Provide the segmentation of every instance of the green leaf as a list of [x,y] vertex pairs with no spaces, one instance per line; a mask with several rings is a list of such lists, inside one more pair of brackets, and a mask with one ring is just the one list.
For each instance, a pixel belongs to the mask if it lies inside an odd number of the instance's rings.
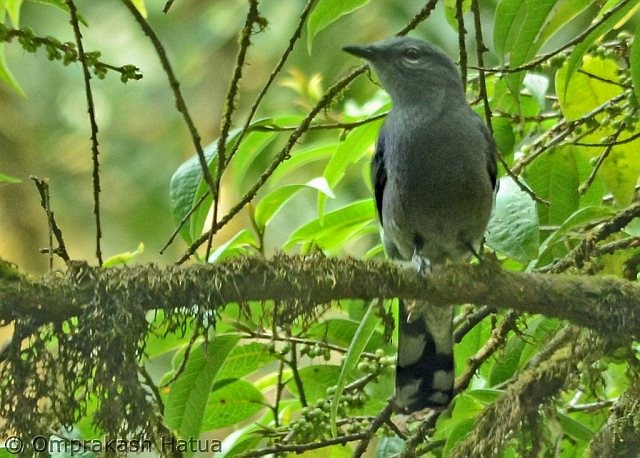
[[[542,44],[535,41],[557,0],[502,0],[498,5],[496,12],[494,39],[499,39],[503,60],[505,54],[509,54],[510,67],[517,67],[525,63],[535,55]],[[526,72],[519,72],[506,75],[505,79],[514,97],[518,99]]]
[[337,382],[336,389],[331,406],[331,417],[330,421],[331,425],[332,436],[336,438],[337,432],[337,424],[336,424],[338,408],[339,408],[341,395],[349,377],[353,372],[359,360],[375,329],[377,322],[375,311],[377,304],[375,300],[370,303],[366,313],[361,322],[359,327],[352,340],[344,359],[339,377]]
[[340,209],[326,214],[321,218],[315,219],[296,230],[283,245],[283,249],[289,249],[298,243],[305,242],[312,242],[322,247],[334,247],[348,239],[354,232],[362,228],[362,226],[374,222],[375,218],[375,209],[372,198],[367,199],[355,202]]
[[168,329],[169,323],[166,319],[164,311],[160,309],[155,310],[147,313],[147,321],[151,323],[153,331],[148,333],[146,337],[145,354],[148,360],[178,349],[182,347],[190,341],[193,329],[193,324],[191,320],[187,321],[184,337],[181,335],[181,331],[169,332]]
[[[6,2],[5,8],[14,27],[17,28],[19,27],[20,19],[20,11],[22,6],[23,0],[10,0]],[[2,6],[0,3],[0,7]]]
[[493,249],[514,259],[523,261],[537,258],[539,244],[538,221],[535,204],[532,198],[518,187],[516,183],[509,177],[503,177],[500,181],[500,186],[494,210],[486,232],[486,242]]
[[470,433],[474,426],[475,422],[475,418],[464,418],[456,423],[451,429],[447,438],[445,445],[443,449],[442,456],[451,456],[454,448],[458,444]]
[[573,438],[579,441],[583,441],[588,442],[593,438],[594,432],[589,428],[582,423],[574,419],[568,415],[561,412],[556,412],[556,414],[564,433]]
[[247,419],[265,407],[266,401],[262,393],[249,382],[242,380],[234,380],[229,383],[224,383],[228,380],[221,380],[221,382],[215,384],[208,399],[201,428],[203,432],[233,425]]
[[[194,155],[180,166],[173,175],[170,184],[170,204],[174,221],[179,224],[209,189],[204,180],[202,170],[198,156]],[[242,143],[231,162],[237,166],[238,158],[248,162],[248,157],[254,157],[262,151],[278,133],[270,131],[268,132],[251,132],[244,137]],[[191,243],[201,235],[213,200],[209,194],[197,210],[193,212],[181,229],[180,234],[187,243]],[[204,154],[210,172],[215,180],[217,172],[217,139],[204,149]],[[280,118],[265,118],[251,123],[251,129],[261,126],[277,126]],[[234,145],[241,132],[241,129],[233,129],[228,136],[225,150],[229,152]],[[281,118],[286,120],[293,119],[289,115]]]
[[520,336],[514,335],[509,338],[501,356],[497,357],[497,358],[491,367],[488,383],[491,388],[507,380],[513,376],[519,368],[520,357],[525,345],[525,343]]
[[[457,34],[458,31],[458,21],[456,16],[456,12],[458,0],[444,0],[445,13],[445,17],[448,23]],[[471,8],[471,0],[462,0],[462,10],[463,14],[468,13]]]
[[[255,433],[262,430],[260,425],[268,424],[273,419],[273,412],[267,411],[260,419],[232,432],[226,436],[222,443],[221,452],[215,455],[218,458],[232,458],[237,456],[243,452],[256,448],[263,439],[261,435]],[[280,402],[282,407],[287,401]]]
[[531,48],[556,0],[501,0],[496,9],[494,33],[494,44],[497,53],[503,57],[510,53],[510,61],[512,66],[518,66],[525,62],[529,55],[534,55],[537,50]]
[[640,26],[639,24],[635,31],[634,40],[631,46],[630,53],[630,70],[633,84],[635,91],[636,99],[640,101]]
[[329,185],[324,177],[318,177],[304,184],[292,184],[279,187],[272,191],[260,200],[255,209],[254,219],[258,228],[262,233],[270,221],[281,208],[302,189],[312,189],[318,191],[319,195],[323,195],[331,198],[335,197]]
[[566,25],[574,19],[590,6],[596,0],[561,0],[556,3],[556,8],[553,14],[541,30],[536,42],[537,49],[546,42],[559,31],[562,27]]
[[[340,318],[331,318],[316,324],[309,329],[308,336],[322,341],[347,348],[350,344],[361,323],[361,320],[356,320]],[[376,331],[372,335],[364,351],[372,351],[389,346],[384,341],[382,334]]]
[[[569,83],[582,63],[583,57],[592,44],[603,35],[621,26],[621,21],[629,19],[631,11],[640,6],[639,0],[631,0],[619,9],[606,20],[600,24],[579,43],[575,47],[566,63],[566,72],[563,86],[556,85],[558,97],[570,87]],[[605,10],[601,10],[596,20],[601,19],[604,14],[611,10],[611,8]],[[622,3],[616,1],[615,7]]]
[[[307,404],[314,404],[317,400],[328,398],[327,389],[334,386],[340,373],[340,367],[336,365],[312,365],[301,368],[298,372],[301,379]],[[287,389],[293,394],[299,396],[298,388],[292,377],[287,383]]]
[[[334,190],[345,175],[347,170],[350,165],[356,162],[368,152],[372,151],[372,147],[382,124],[383,120],[368,123],[354,129],[348,134],[345,140],[341,142],[336,152],[331,158],[324,171],[323,175],[326,179],[329,186]],[[318,196],[318,212],[320,216],[324,213],[324,206],[327,196],[320,194]]]
[[312,44],[315,37],[318,33],[344,15],[352,12],[362,7],[367,4],[370,0],[319,0],[309,17],[307,25],[307,47],[309,54],[311,54]]
[[[563,91],[558,91],[558,100],[563,114],[568,121],[573,121],[583,116],[612,98],[622,93],[623,88],[614,84],[609,83],[582,73],[577,73],[571,79],[571,84]],[[617,74],[618,66],[614,60],[586,55],[582,62],[582,67],[585,71],[603,79],[615,81],[619,79]],[[569,80],[569,67],[568,62],[556,73],[556,88],[564,88]],[[608,134],[600,132],[600,137]]]
[[513,129],[513,122],[506,118],[496,118],[492,120],[493,128],[493,133],[497,148],[504,156],[513,153],[515,144],[515,135]]
[[143,242],[140,242],[136,250],[124,252],[110,257],[105,260],[103,264],[103,268],[110,268],[125,265],[130,262],[136,257],[143,253],[145,246]]
[[552,250],[556,244],[563,244],[566,235],[570,233],[577,227],[589,222],[594,221],[603,217],[612,215],[614,212],[613,208],[601,206],[586,206],[578,209],[572,214],[561,224],[559,228],[554,231],[544,240],[540,246],[540,256],[535,262],[535,267],[541,267],[552,260],[549,255],[550,250]]
[[24,97],[26,96],[24,91],[8,67],[6,60],[5,53],[4,43],[0,43],[0,79],[9,85],[15,92]]
[[578,190],[579,182],[574,146],[563,146],[554,149],[549,153],[540,157],[526,169],[524,176],[534,192],[540,197],[549,201],[551,205],[539,205],[538,214],[541,225],[553,225],[560,224],[579,207],[579,197]]
[[253,232],[245,228],[243,228],[236,234],[227,241],[215,249],[208,258],[208,263],[214,263],[237,254],[242,254],[246,253],[248,247],[258,247],[258,242]]
[[0,173],[0,182],[15,183],[20,183],[23,181],[18,178]]
[[465,395],[470,396],[484,405],[489,405],[496,401],[504,392],[503,390],[489,389],[477,389],[465,391]]
[[183,372],[171,386],[165,407],[165,420],[168,426],[177,432],[180,438],[187,439],[191,437],[199,437],[209,396],[217,376],[231,352],[238,342],[240,337],[234,334],[216,335],[206,345],[202,344],[192,350]]
[[274,356],[269,353],[267,344],[257,342],[253,342],[248,344],[236,346],[226,360],[224,365],[218,377],[220,379],[234,379],[244,377],[254,372],[265,365],[274,360]]
[[[181,165],[172,176],[170,184],[170,204],[174,220],[178,225],[183,220],[197,202],[207,190],[198,156],[193,156]],[[195,212],[189,217],[188,221],[180,230],[180,234],[187,243],[191,243],[200,236],[203,230],[206,217],[213,199],[209,195]],[[204,149],[204,153],[209,169],[212,173],[216,171],[215,162],[217,155],[217,142],[213,142]],[[230,134],[229,139],[234,140],[240,132],[235,131]],[[231,140],[227,144],[228,150]]]
[[131,0],[131,2],[144,18],[146,18],[148,14],[145,3],[145,0]]
[[454,362],[456,366],[456,372],[460,373],[465,370],[468,359],[476,353],[489,338],[491,334],[491,325],[492,317],[487,317],[477,324],[467,333],[464,336],[460,342],[454,346],[455,357],[454,358]]
[[[69,10],[65,0],[29,0],[34,3],[38,3],[52,6],[57,8],[65,12],[65,13],[69,13]],[[79,22],[88,27],[89,25],[85,18],[82,15],[78,14],[78,18]],[[7,1],[13,1],[9,0]]]
[[273,183],[280,180],[284,177],[294,172],[298,172],[307,167],[314,162],[323,161],[332,156],[337,150],[339,143],[336,141],[331,141],[327,143],[314,144],[295,150],[290,158],[281,164],[274,172],[270,179]]

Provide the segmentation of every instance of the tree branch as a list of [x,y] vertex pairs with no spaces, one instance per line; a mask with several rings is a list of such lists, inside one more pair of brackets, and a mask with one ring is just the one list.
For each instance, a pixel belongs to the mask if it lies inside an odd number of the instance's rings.
[[[452,265],[435,267],[426,281],[417,277],[414,272],[386,261],[287,256],[279,255],[269,260],[247,257],[239,258],[213,265],[196,265],[187,267],[144,265],[124,268],[102,269],[77,262],[71,263],[66,275],[47,276],[40,280],[24,278],[0,278],[0,324],[29,316],[37,323],[60,322],[80,314],[84,307],[94,301],[115,301],[148,310],[160,309],[169,310],[195,305],[217,311],[227,303],[271,300],[290,304],[278,313],[279,319],[288,322],[303,314],[313,313],[316,305],[339,299],[364,299],[385,298],[422,299],[436,305],[471,303],[544,315],[563,319],[613,335],[634,338],[640,335],[640,284],[613,277],[589,277],[565,274],[524,273],[501,270],[494,261],[486,260],[480,265]],[[109,297],[96,297],[97,284],[108,285]]]

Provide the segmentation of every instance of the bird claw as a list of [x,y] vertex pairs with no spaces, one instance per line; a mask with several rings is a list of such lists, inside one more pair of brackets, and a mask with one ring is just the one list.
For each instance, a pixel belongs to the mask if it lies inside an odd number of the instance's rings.
[[412,260],[413,263],[416,268],[418,275],[423,278],[426,278],[428,274],[431,270],[431,263],[429,259],[414,253]]

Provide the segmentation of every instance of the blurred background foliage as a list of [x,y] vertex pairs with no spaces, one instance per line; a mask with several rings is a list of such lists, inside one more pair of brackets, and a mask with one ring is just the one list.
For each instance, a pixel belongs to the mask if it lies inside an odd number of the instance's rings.
[[[136,64],[145,77],[122,85],[117,74],[109,73],[104,80],[93,79],[101,154],[104,249],[106,256],[134,249],[142,241],[147,249],[137,260],[169,262],[185,248],[178,241],[163,258],[158,252],[175,227],[169,210],[168,185],[174,170],[195,152],[181,117],[177,111],[164,73],[151,45],[124,7],[117,2],[78,1],[78,8],[90,26],[83,32],[86,51],[100,50],[102,61],[115,65]],[[46,220],[30,175],[50,179],[52,206],[73,258],[91,260],[94,256],[91,174],[90,134],[80,64],[65,65],[47,60],[44,49],[30,55],[15,41],[4,46],[8,65],[24,91],[24,98],[4,84],[0,84],[0,172],[22,179],[20,184],[0,183],[0,254],[32,272],[45,272],[48,260],[37,251],[46,244]],[[165,0],[147,1],[148,19],[165,45],[187,102],[205,145],[216,138],[224,99],[235,58],[238,31],[242,26],[246,10],[245,0],[178,0],[167,16],[161,12]],[[294,51],[287,66],[290,75],[283,73],[262,104],[257,117],[281,113],[301,113],[315,95],[300,93],[299,89],[313,79],[324,88],[357,62],[340,50],[344,44],[371,41],[391,35],[401,28],[423,4],[422,0],[373,1],[318,34],[310,56],[306,48],[306,35]],[[255,36],[242,82],[237,119],[242,119],[293,31],[304,0],[264,1],[259,8],[270,23],[264,33]],[[62,41],[74,41],[67,14],[57,8],[26,0],[20,12],[20,23],[39,36],[53,36]],[[455,31],[445,22],[442,4],[433,19],[414,33],[442,46],[455,56],[456,49]],[[279,223],[295,227],[309,207],[303,198]],[[375,89],[363,79],[353,91],[362,102]],[[223,205],[238,198],[236,189],[225,182]],[[220,235],[219,243],[247,222],[240,219]]]

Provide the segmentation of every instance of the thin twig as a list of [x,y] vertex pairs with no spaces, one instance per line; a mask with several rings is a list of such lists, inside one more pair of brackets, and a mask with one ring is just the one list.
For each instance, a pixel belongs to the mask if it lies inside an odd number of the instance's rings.
[[[41,198],[41,205],[46,214],[48,223],[49,238],[48,242],[49,270],[53,270],[53,254],[57,254],[62,260],[66,262],[70,260],[69,256],[67,252],[62,233],[55,220],[54,214],[51,210],[49,188],[49,184],[47,179],[41,180],[34,176],[29,177],[35,183]],[[53,249],[53,236],[55,236],[58,246],[57,248]]]
[[181,92],[179,83],[174,73],[168,58],[164,47],[153,29],[131,1],[132,0],[121,0],[131,13],[144,32],[149,38],[155,49],[167,77],[175,99],[177,109],[182,115],[187,126],[195,149],[197,154],[205,182],[214,197],[215,184],[207,163],[201,143],[201,138],[189,112]]
[[416,449],[424,440],[428,432],[434,428],[437,420],[443,411],[441,410],[430,410],[428,412],[419,426],[410,436],[408,440],[406,441],[404,450],[400,455],[401,458],[413,458],[421,455],[416,454]]
[[[34,52],[36,48],[43,47],[47,50],[49,59],[54,59],[62,61],[65,66],[71,62],[77,62],[79,59],[77,50],[73,43],[69,42],[61,42],[55,38],[36,36],[29,30],[7,28],[2,24],[0,24],[0,41],[10,42],[17,37],[24,48],[27,43],[34,49],[29,49]],[[139,72],[139,68],[133,65],[128,65],[118,66],[100,61],[93,57],[87,60],[87,65],[93,68],[95,73],[100,75],[104,74],[108,70],[114,71],[120,74],[122,78],[127,80],[131,79],[136,80],[142,79],[143,75]],[[94,52],[85,52],[85,55],[91,55],[95,56],[99,53]]]
[[[278,341],[311,346],[316,346],[338,352],[343,354],[347,352],[346,348],[333,344],[327,342],[291,336],[283,336],[254,331],[247,331],[247,336],[252,339],[263,339],[273,341]],[[364,357],[372,359],[376,359],[378,357],[373,353],[367,352],[363,352],[360,354]]]
[[594,166],[585,182],[579,186],[578,193],[582,195],[582,194],[586,193],[593,183],[602,165],[613,149],[618,138],[625,128],[624,124],[621,124],[619,128],[611,136],[611,141],[607,146],[604,151],[598,158]]
[[161,385],[160,386],[161,388],[166,387],[170,385],[174,382],[181,376],[185,369],[191,352],[197,340],[201,336],[195,331],[191,337],[189,342],[185,348],[184,355],[180,365],[169,380]]
[[569,252],[566,256],[556,263],[538,270],[540,272],[544,272],[557,273],[562,272],[574,266],[582,268],[584,264],[590,257],[598,242],[605,239],[614,233],[618,232],[628,225],[633,219],[640,216],[640,202],[636,202],[622,210],[609,220],[601,224],[584,236],[579,245]]
[[315,450],[333,445],[345,445],[350,442],[360,440],[365,437],[365,433],[357,433],[321,440],[316,442],[299,444],[277,444],[273,446],[247,452],[236,455],[239,458],[251,458],[274,454],[280,454],[286,452],[290,452],[301,453],[305,451]]
[[439,0],[429,0],[425,5],[409,22],[409,23],[398,32],[397,31],[396,36],[401,36],[405,35],[409,32],[414,29],[422,22],[427,19],[435,8]]
[[393,402],[389,400],[383,410],[376,416],[367,429],[362,432],[366,435],[360,441],[352,456],[355,458],[359,458],[366,452],[368,445],[375,434],[385,423],[389,421],[393,412]]
[[640,247],[640,237],[630,237],[619,240],[600,246],[594,248],[593,252],[595,256],[601,256],[607,254],[611,254],[617,251],[629,249],[636,248]]
[[182,264],[208,239],[211,232],[215,233],[227,224],[235,215],[241,211],[244,206],[252,200],[267,180],[284,160],[288,158],[291,151],[301,136],[308,130],[311,123],[317,114],[331,103],[336,96],[356,78],[365,73],[368,67],[364,64],[351,71],[331,86],[303,120],[291,134],[286,144],[276,155],[272,161],[263,173],[256,181],[252,187],[243,197],[217,224],[213,225],[208,231],[193,242],[186,252],[177,262],[177,264]]
[[505,316],[499,326],[494,329],[488,341],[472,356],[467,361],[468,365],[463,373],[455,381],[455,391],[458,392],[465,390],[468,386],[479,367],[499,349],[505,345],[507,340],[508,335],[511,330],[516,329],[516,321],[520,313],[510,310]]
[[168,13],[174,2],[174,0],[167,0],[163,8],[163,13]]
[[[214,184],[214,189],[210,191],[214,197],[213,208],[212,226],[216,225],[218,218],[220,195],[220,185],[223,173],[227,164],[226,155],[226,144],[231,126],[232,122],[232,117],[236,109],[236,99],[238,95],[238,84],[242,77],[247,51],[251,43],[251,39],[254,24],[260,23],[262,19],[259,15],[258,8],[258,0],[249,0],[249,10],[246,16],[245,23],[240,35],[240,42],[232,77],[225,97],[224,110],[220,126],[220,132],[217,143],[217,172]],[[213,238],[213,231],[211,231],[208,238],[207,243],[205,259],[208,259],[211,251]]]
[[576,142],[572,142],[573,145],[587,147],[604,147],[621,145],[625,144],[630,143],[640,138],[640,132],[639,132],[627,138],[621,140],[611,141],[600,143],[592,143]]
[[454,339],[454,342],[459,343],[466,334],[471,331],[474,327],[488,316],[497,311],[496,309],[485,306],[482,306],[481,308],[468,315],[464,321],[455,330],[453,335]]
[[298,370],[297,359],[297,345],[294,343],[292,343],[291,348],[291,360],[286,361],[292,371],[294,382],[298,391],[298,395],[301,406],[306,408],[307,404],[306,396],[304,390],[304,386]]
[[594,74],[583,69],[577,69],[578,73],[584,74],[586,76],[590,78],[595,79],[602,82],[620,87],[627,89],[629,88],[629,86],[616,81],[611,80],[598,75]]
[[571,40],[567,42],[560,47],[543,55],[537,57],[533,60],[520,66],[511,68],[507,66],[495,69],[485,68],[480,65],[472,68],[492,73],[515,73],[529,70],[538,66],[552,57],[581,42],[597,28],[620,10],[626,6],[632,0],[623,0],[604,14],[599,21],[593,23],[581,33]]
[[[483,68],[484,62],[483,53],[488,50],[483,40],[481,19],[480,14],[480,10],[478,0],[472,0],[471,9],[473,13],[476,44],[476,49],[478,65]],[[479,96],[483,101],[485,120],[490,131],[493,135],[492,119],[492,115],[486,87],[485,71],[479,70],[478,78],[479,84]]]
[[[463,87],[466,87],[467,81],[467,52],[465,38],[466,31],[464,22],[463,9],[464,0],[456,0],[456,10],[455,15],[457,22],[458,29],[457,30],[458,34],[459,56],[459,62],[461,75],[461,79]],[[480,54],[483,51],[479,51]]]
[[[626,97],[625,93],[621,93],[603,103],[578,119],[571,121],[564,119],[561,120],[553,126],[531,144],[532,148],[532,152],[521,159],[511,168],[516,175],[525,167],[553,146],[557,145],[572,132],[577,126],[582,124],[593,118],[605,110],[610,106],[615,105]],[[546,139],[554,135],[556,136],[547,141]]]
[[611,407],[618,399],[609,399],[586,404],[570,405],[561,410],[566,413],[580,412],[589,413],[598,410]]
[[101,238],[102,234],[100,212],[100,174],[99,169],[98,130],[98,126],[96,122],[95,111],[93,96],[90,82],[91,78],[86,55],[84,51],[77,10],[73,0],[65,0],[69,10],[70,20],[74,33],[78,50],[78,57],[82,65],[84,82],[89,117],[91,128],[92,157],[93,169],[93,188],[94,210],[96,229],[96,255],[99,266],[102,266]]
[[162,415],[164,415],[165,407],[161,394],[158,387],[154,382],[151,376],[145,366],[141,365],[139,368],[139,371],[143,377],[145,383],[149,389],[153,392],[154,397],[157,403],[159,412]]
[[[274,69],[270,74],[267,80],[255,99],[243,126],[232,148],[227,162],[231,160],[237,151],[244,137],[249,130],[251,123],[260,104],[266,93],[286,62],[296,43],[300,37],[307,18],[311,11],[316,0],[308,0],[300,16],[295,30],[289,41],[287,46],[276,65]],[[291,130],[295,129],[294,126]]]
[[[360,126],[385,118],[389,112],[383,112],[358,121],[343,123],[327,123],[311,125],[309,126],[308,130],[327,130],[340,129],[348,131]],[[251,126],[250,131],[277,132],[296,130],[297,126],[286,126],[268,125],[257,125]]]

